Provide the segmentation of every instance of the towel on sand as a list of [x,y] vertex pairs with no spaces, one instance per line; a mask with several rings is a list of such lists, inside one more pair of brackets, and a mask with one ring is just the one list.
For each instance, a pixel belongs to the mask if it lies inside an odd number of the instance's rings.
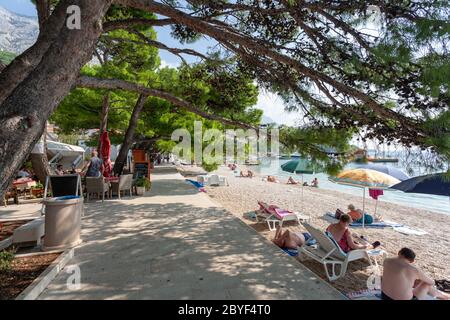
[[[374,222],[371,224],[365,224],[364,227],[367,228],[382,228],[393,227],[391,228],[398,227],[403,227],[404,225],[391,221],[382,221],[380,222]],[[325,220],[332,222],[329,220],[333,219],[332,223],[335,223],[339,220],[335,218],[335,217],[334,213],[329,212],[324,215]],[[363,225],[362,223],[358,223],[354,222],[349,225],[352,227],[362,227]]]

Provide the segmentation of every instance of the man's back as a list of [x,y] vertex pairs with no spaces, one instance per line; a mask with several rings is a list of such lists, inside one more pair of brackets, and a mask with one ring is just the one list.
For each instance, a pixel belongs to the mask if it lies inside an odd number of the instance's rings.
[[88,170],[86,175],[90,177],[96,177],[101,176],[101,172],[100,171],[102,164],[102,160],[96,156],[93,156],[90,161],[90,166],[89,164]]
[[382,281],[381,285],[383,293],[392,299],[397,300],[411,300],[413,297],[413,288],[415,280],[419,278],[417,269],[413,266],[412,266],[398,258],[388,258],[384,260],[383,269],[383,274]]

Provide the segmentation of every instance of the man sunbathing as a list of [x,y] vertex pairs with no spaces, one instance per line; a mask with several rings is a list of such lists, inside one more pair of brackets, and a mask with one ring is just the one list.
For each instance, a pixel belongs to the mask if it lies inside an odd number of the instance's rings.
[[304,245],[307,240],[305,236],[306,234],[292,232],[288,229],[283,233],[281,226],[277,226],[277,228],[274,239],[271,241],[278,246],[283,249],[297,249],[303,245]]
[[450,299],[450,295],[440,291],[435,288],[433,280],[418,268],[412,265],[415,259],[415,254],[410,248],[402,248],[398,253],[398,257],[385,259],[383,265],[383,274],[381,283],[382,295],[382,300],[421,300],[426,299],[427,295],[440,299],[448,300]]
[[241,170],[240,175],[241,177],[245,177],[252,178],[254,176],[253,172],[249,170],[248,169],[246,174],[242,171]]
[[291,177],[289,177],[288,181],[287,179],[287,184],[295,184],[295,185],[300,183],[296,181]]
[[273,176],[269,175],[267,178],[268,183],[269,182],[278,183],[280,182]]

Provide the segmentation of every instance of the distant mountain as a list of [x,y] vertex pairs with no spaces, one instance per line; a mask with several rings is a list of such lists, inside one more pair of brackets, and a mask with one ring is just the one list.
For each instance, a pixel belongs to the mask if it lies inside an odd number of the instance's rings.
[[0,6],[0,50],[16,54],[20,54],[35,43],[39,32],[39,27],[37,18],[24,16],[11,12]]
[[267,116],[263,115],[262,117],[261,124],[271,124],[276,122],[271,118]]

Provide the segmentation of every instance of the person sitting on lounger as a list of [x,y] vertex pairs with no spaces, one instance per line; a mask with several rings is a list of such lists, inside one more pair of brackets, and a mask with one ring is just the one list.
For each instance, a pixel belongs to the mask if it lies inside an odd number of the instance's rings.
[[274,239],[271,241],[278,246],[283,249],[297,249],[303,245],[308,241],[310,236],[306,233],[296,233],[289,230],[288,229],[283,233],[281,226],[277,226],[277,228]]
[[348,214],[344,214],[340,216],[338,223],[329,225],[326,231],[330,233],[336,241],[341,249],[346,253],[352,250],[361,249],[371,249],[374,247],[369,244],[360,244],[353,241],[352,235],[348,227],[352,222],[352,218]]
[[289,177],[288,181],[287,179],[287,184],[298,184],[300,183],[296,181],[291,177]]
[[398,253],[397,257],[385,259],[383,265],[383,272],[381,284],[382,296],[382,300],[419,300],[426,299],[427,295],[440,299],[448,300],[450,299],[450,295],[436,289],[434,285],[435,281],[418,268],[412,265],[415,259],[415,253],[410,248],[402,248]]

